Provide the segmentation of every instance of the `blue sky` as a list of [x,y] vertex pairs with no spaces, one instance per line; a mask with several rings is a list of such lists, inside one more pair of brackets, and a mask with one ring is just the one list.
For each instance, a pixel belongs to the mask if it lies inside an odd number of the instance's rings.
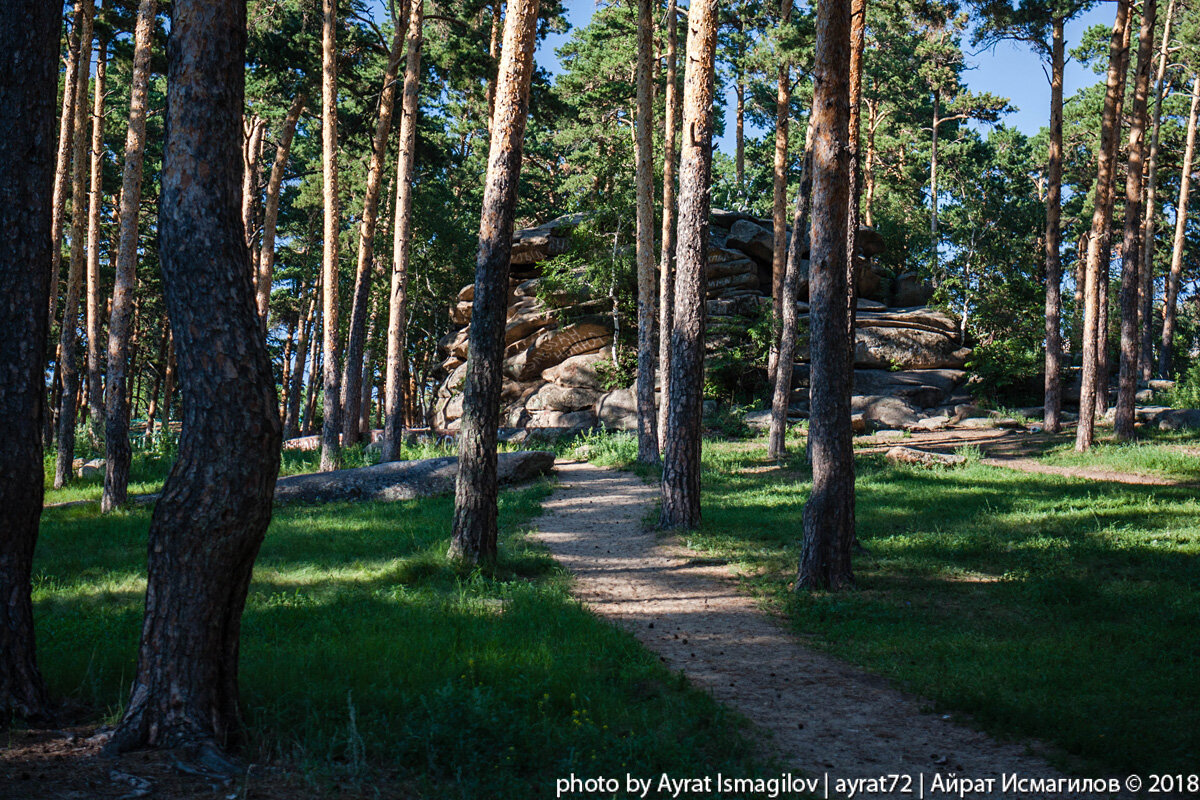
[[[1004,122],[1028,134],[1036,133],[1048,121],[1049,83],[1040,60],[1026,47],[1017,43],[1003,42],[983,52],[968,53],[967,62],[970,68],[966,76],[968,86],[975,91],[988,91],[1008,98],[1018,111],[1006,117]],[[1083,32],[1093,24],[1112,25],[1116,3],[1103,2],[1070,23],[1065,31],[1068,51],[1080,42]],[[1069,97],[1079,89],[1103,79],[1080,64],[1071,61],[1067,67],[1064,83],[1065,96]],[[536,54],[538,64],[553,73],[558,71],[558,60],[554,51],[570,38],[568,34],[551,34],[540,46]],[[596,6],[596,0],[566,0],[567,16],[573,28],[586,25]],[[733,132],[730,124],[725,136],[718,140],[717,148],[729,154],[733,151]],[[728,119],[732,119],[733,99],[731,90],[725,100],[729,108]],[[753,130],[748,124],[747,135],[760,135],[762,130]]]

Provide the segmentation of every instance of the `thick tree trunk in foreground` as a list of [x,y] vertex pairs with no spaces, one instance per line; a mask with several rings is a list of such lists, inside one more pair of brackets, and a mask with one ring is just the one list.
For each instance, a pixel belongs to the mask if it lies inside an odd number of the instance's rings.
[[92,120],[90,178],[90,189],[88,201],[88,221],[86,275],[87,382],[88,432],[93,448],[99,446],[103,438],[104,416],[102,348],[101,344],[104,309],[102,305],[99,254],[100,215],[103,198],[103,155],[104,103],[107,69],[107,41],[98,38],[96,54],[97,61]]
[[14,0],[0,17],[0,74],[21,79],[0,81],[0,196],[5,199],[0,205],[0,331],[21,331],[21,336],[0,336],[0,493],[0,705],[0,728],[13,716],[29,719],[46,718],[49,702],[37,664],[31,598],[31,570],[43,500],[43,465],[40,418],[44,410],[44,357],[48,328],[47,306],[51,275],[53,192],[55,176],[55,107],[61,6],[36,0]]
[[849,175],[850,165],[848,143],[851,0],[831,0],[818,8],[815,60],[813,230],[810,264],[811,411],[809,437],[814,486],[803,511],[804,535],[796,589],[842,589],[854,583],[850,552],[855,538],[855,478],[850,421],[849,385],[851,380],[847,312],[846,258]]
[[338,295],[339,273],[339,223],[337,117],[337,0],[322,0],[323,11],[322,40],[322,157],[324,210],[322,271],[323,275],[323,422],[321,436],[320,470],[327,471],[339,468],[341,461],[340,445],[341,419],[339,352],[339,312]]
[[481,220],[472,316],[469,331],[468,358],[459,441],[461,466],[456,482],[455,513],[449,557],[468,563],[493,562],[497,554],[497,438],[511,245],[533,66],[539,0],[510,0],[507,8],[491,133],[491,140]]
[[1116,18],[1110,42],[1110,53],[1101,126],[1101,140],[1098,155],[1098,172],[1094,212],[1091,225],[1085,271],[1082,382],[1079,420],[1076,439],[1076,450],[1084,451],[1090,448],[1094,439],[1094,411],[1097,400],[1097,385],[1100,374],[1098,333],[1101,327],[1099,318],[1103,312],[1100,303],[1101,269],[1107,270],[1107,263],[1101,263],[1105,230],[1112,211],[1111,199],[1115,168],[1116,143],[1119,132],[1118,103],[1124,87],[1124,76],[1122,68],[1125,36],[1129,21],[1129,0],[1118,0]]
[[77,65],[73,152],[72,203],[71,252],[63,309],[57,369],[61,388],[58,418],[58,436],[54,488],[60,488],[71,481],[75,446],[76,403],[79,389],[77,346],[79,300],[86,256],[85,247],[87,232],[87,206],[82,200],[86,195],[88,174],[83,167],[87,154],[87,106],[90,60],[86,55],[91,50],[94,7],[92,0],[83,0],[83,10],[80,28],[80,55]]
[[666,81],[664,103],[663,215],[659,267],[659,358],[658,367],[659,397],[663,400],[658,405],[657,433],[660,453],[665,450],[665,439],[671,367],[671,340],[673,328],[674,281],[674,260],[676,237],[675,214],[675,202],[677,162],[676,143],[676,117],[678,112],[677,71],[677,11],[676,0],[668,0],[665,24],[666,28]]
[[1186,238],[1187,217],[1192,169],[1194,159],[1197,125],[1197,112],[1200,105],[1200,73],[1193,77],[1192,95],[1188,122],[1186,143],[1181,173],[1179,196],[1176,205],[1176,217],[1171,264],[1168,276],[1164,301],[1163,322],[1160,348],[1159,377],[1170,378],[1173,364],[1173,342],[1176,322],[1177,302],[1183,265],[1183,257]]
[[700,487],[706,281],[705,271],[711,198],[711,143],[713,128],[714,61],[717,24],[717,0],[693,0],[689,8],[683,100],[683,138],[680,157],[680,183],[673,324],[671,332],[670,393],[662,399],[668,409],[661,490],[662,494],[661,526],[665,528],[697,528],[701,520]]
[[788,253],[783,293],[788,302],[783,305],[778,367],[774,376],[770,425],[768,436],[768,457],[780,461],[786,454],[787,413],[790,402],[799,318],[797,299],[799,286],[801,253],[805,239],[804,232],[808,229],[812,189],[812,148],[813,126],[811,116],[807,130],[801,178],[792,225],[793,234]]
[[[773,386],[776,382],[776,372],[780,365],[779,357],[783,312],[786,301],[784,288],[787,259],[787,221],[786,217],[787,195],[787,155],[788,151],[791,85],[790,65],[782,62],[777,70],[776,93],[776,111],[773,168],[772,225],[773,236],[772,255],[772,337],[768,357],[768,379]],[[788,24],[792,7],[792,0],[780,0],[780,29]]]
[[108,343],[106,401],[106,468],[101,510],[107,512],[123,504],[126,500],[131,454],[129,438],[130,411],[127,373],[129,358],[130,322],[133,314],[136,274],[139,214],[142,190],[150,58],[155,22],[156,0],[140,0],[136,25],[131,82],[130,110],[125,147],[125,161],[120,201],[120,223]]
[[[408,381],[406,355],[407,294],[412,232],[412,186],[414,175],[417,115],[419,108],[419,89],[421,50],[423,45],[423,5],[421,0],[412,0],[411,17],[408,23],[405,76],[403,90],[393,235],[393,265],[389,287],[389,314],[384,398],[385,417],[381,459],[387,462],[398,458],[403,437],[405,400]],[[509,234],[510,238],[514,210],[509,210]],[[507,264],[505,270],[505,296],[507,296]],[[513,176],[513,197],[517,178]]]
[[1048,146],[1045,242],[1046,274],[1045,301],[1045,336],[1046,340],[1044,394],[1044,429],[1056,434],[1061,429],[1062,381],[1061,291],[1062,272],[1061,253],[1061,212],[1063,116],[1063,85],[1065,61],[1064,16],[1056,14],[1052,21],[1050,122]]
[[1155,82],[1155,106],[1152,116],[1152,135],[1146,170],[1147,179],[1142,237],[1142,248],[1139,290],[1139,306],[1138,321],[1140,337],[1139,362],[1139,373],[1142,380],[1147,381],[1153,377],[1153,353],[1154,327],[1152,323],[1154,302],[1154,279],[1153,258],[1158,221],[1155,216],[1157,207],[1157,170],[1165,76],[1170,46],[1172,25],[1176,5],[1175,0],[1170,0],[1165,18]]
[[276,233],[282,185],[291,148],[298,122],[306,103],[306,97],[302,92],[294,100],[284,121],[267,185],[263,216],[263,236],[259,253],[256,280],[256,300],[259,315],[265,326],[268,321],[270,300],[275,260]]
[[655,353],[656,285],[655,274],[653,189],[654,179],[653,148],[653,113],[651,68],[653,44],[653,21],[650,0],[638,0],[638,44],[635,154],[636,188],[636,232],[638,336],[637,379],[638,460],[645,464],[656,464],[659,460],[655,399]]
[[[343,443],[348,445],[357,443],[360,439],[358,420],[360,416],[364,344],[368,315],[379,205],[384,167],[392,124],[399,65],[405,39],[405,27],[397,24],[383,81],[364,195],[353,299],[347,339],[343,380]],[[411,0],[420,6],[424,0]]]
[[1123,441],[1131,439],[1134,432],[1134,407],[1138,376],[1139,335],[1137,330],[1139,269],[1150,270],[1150,265],[1140,265],[1145,134],[1151,62],[1153,58],[1156,0],[1143,0],[1134,95],[1128,144],[1125,217],[1122,245],[1122,268],[1120,298],[1121,318],[1120,335],[1119,385],[1114,424],[1117,439]]
[[240,214],[241,140],[246,32],[245,4],[236,0],[174,0],[168,55],[167,119],[159,225],[166,303],[179,359],[183,402],[183,429],[178,457],[151,518],[146,606],[137,669],[128,706],[109,746],[117,751],[198,744],[203,752],[235,743],[240,727],[237,674],[241,619],[254,561],[270,519],[279,458],[281,430],[271,365],[255,303],[250,260]]

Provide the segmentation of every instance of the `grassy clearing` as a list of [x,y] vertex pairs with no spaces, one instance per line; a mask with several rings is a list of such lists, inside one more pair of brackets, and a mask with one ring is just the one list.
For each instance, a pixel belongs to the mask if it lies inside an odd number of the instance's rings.
[[1042,463],[1058,466],[1095,468],[1164,478],[1185,482],[1200,482],[1200,441],[1193,432],[1174,432],[1144,431],[1140,440],[1121,444],[1111,439],[1099,442],[1088,453],[1076,453],[1072,442],[1055,447],[1039,459]]
[[[521,531],[549,489],[545,484],[501,494],[502,556],[495,575],[456,573],[445,561],[453,499],[444,497],[389,504],[348,504],[279,508],[261,551],[244,619],[241,671],[242,699],[251,740],[249,757],[300,766],[317,786],[379,787],[385,796],[517,798],[551,796],[557,776],[695,771],[699,766],[732,774],[760,773],[739,720],[673,676],[631,637],[587,613],[567,594],[567,578],[544,552],[525,542]],[[143,598],[148,509],[133,509],[101,518],[91,505],[46,510],[36,559],[35,598],[41,662],[53,693],[86,703],[110,719],[120,713],[134,669]]]
[[856,557],[857,591],[794,595],[788,590],[797,565],[801,515],[811,476],[797,455],[782,469],[766,469],[765,447],[709,441],[705,446],[703,530],[690,535],[691,546],[739,564],[749,587],[771,605],[786,611],[796,628],[814,644],[902,683],[944,710],[966,712],[998,736],[1042,738],[1083,759],[1088,769],[1134,772],[1192,770],[1200,754],[1200,506],[1193,490],[1127,486],[1028,474],[974,464],[956,470],[890,466],[881,458],[860,456],[857,511],[859,536],[870,554]]

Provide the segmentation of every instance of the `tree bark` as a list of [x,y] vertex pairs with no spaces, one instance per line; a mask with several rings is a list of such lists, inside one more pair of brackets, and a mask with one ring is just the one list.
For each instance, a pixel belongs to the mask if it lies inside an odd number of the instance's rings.
[[309,355],[309,337],[314,335],[314,321],[318,290],[314,287],[310,295],[305,316],[299,327],[300,331],[296,349],[296,356],[291,375],[291,386],[289,390],[287,407],[285,414],[283,439],[294,438],[299,435],[300,410],[304,392],[304,380],[305,368]]
[[338,187],[337,142],[337,57],[336,30],[338,22],[337,0],[322,0],[323,15],[322,36],[322,160],[324,201],[323,256],[323,412],[320,465],[321,471],[339,469],[341,460],[340,446],[341,420],[339,353],[339,233],[340,221]]
[[246,35],[245,4],[236,0],[174,0],[168,55],[168,90],[159,228],[166,303],[180,365],[183,400],[183,428],[178,459],[167,479],[151,519],[146,609],[131,699],[108,747],[119,752],[145,746],[168,748],[196,744],[202,753],[235,744],[240,727],[237,675],[241,619],[254,561],[271,517],[272,500],[279,463],[281,429],[271,365],[255,303],[250,260],[240,214],[240,154]]
[[1163,323],[1160,347],[1159,376],[1164,379],[1170,377],[1173,364],[1173,342],[1176,324],[1177,302],[1183,265],[1183,257],[1186,238],[1187,217],[1192,169],[1194,159],[1197,125],[1197,112],[1200,105],[1200,73],[1194,76],[1184,156],[1181,172],[1179,196],[1176,205],[1176,217],[1171,264],[1168,276],[1164,300]]
[[276,255],[275,250],[277,225],[282,185],[293,139],[301,115],[306,103],[306,97],[302,92],[294,100],[284,121],[268,181],[263,216],[263,236],[259,254],[256,281],[256,297],[258,312],[265,328],[269,317],[269,306]]
[[110,511],[126,502],[131,454],[129,436],[130,414],[127,372],[129,359],[130,329],[136,284],[137,247],[145,147],[147,105],[151,50],[155,25],[156,0],[140,0],[134,37],[130,108],[125,147],[125,160],[120,201],[120,222],[107,353],[106,436],[105,482],[101,503],[102,512]]
[[88,203],[86,282],[87,376],[88,432],[93,448],[99,447],[103,439],[104,413],[102,349],[103,306],[101,300],[101,282],[99,256],[100,215],[103,199],[103,162],[104,106],[107,66],[107,41],[97,37],[95,87],[94,91],[90,156],[90,189]]
[[0,81],[0,215],[0,330],[22,334],[0,336],[0,463],[0,613],[0,721],[16,717],[44,721],[50,712],[46,691],[37,663],[31,599],[31,570],[43,500],[44,472],[40,420],[44,409],[44,361],[49,324],[47,312],[52,260],[53,190],[56,174],[54,129],[61,5],[33,0],[14,0],[0,17],[0,74],[21,79]]
[[1090,449],[1094,439],[1094,411],[1097,400],[1097,378],[1101,376],[1098,334],[1100,330],[1099,318],[1103,312],[1100,303],[1101,268],[1107,270],[1107,264],[1101,264],[1103,238],[1112,210],[1111,202],[1115,168],[1116,147],[1119,130],[1118,103],[1124,88],[1123,56],[1125,37],[1129,22],[1130,0],[1118,0],[1116,18],[1110,42],[1110,54],[1101,124],[1101,137],[1098,160],[1095,204],[1088,243],[1088,250],[1085,274],[1083,343],[1080,410],[1075,449],[1080,452]]
[[[787,255],[787,222],[786,218],[787,160],[789,133],[790,101],[791,82],[789,64],[781,63],[777,69],[776,96],[776,117],[773,168],[772,226],[773,230],[772,263],[772,336],[768,359],[768,371],[771,384],[775,383],[775,375],[779,365],[780,336],[785,299],[784,286]],[[780,0],[780,29],[788,24],[792,6],[791,0]]]
[[656,282],[655,278],[653,186],[654,182],[653,145],[653,109],[651,63],[653,54],[653,20],[650,0],[637,0],[638,17],[637,50],[635,171],[636,175],[636,232],[638,340],[637,379],[638,461],[644,464],[657,464],[659,460],[655,399],[655,360]]
[[[423,4],[418,0],[412,0],[411,17],[408,24],[405,73],[402,102],[393,233],[393,265],[389,285],[389,316],[387,338],[386,373],[384,398],[385,416],[381,457],[384,462],[398,459],[403,438],[405,398],[407,385],[407,296],[412,234],[412,187],[414,175],[417,115],[419,110],[419,87],[421,52],[423,45]],[[508,236],[511,237],[514,208],[508,210]],[[505,294],[507,290],[507,262],[504,267]],[[523,136],[524,116],[522,111],[520,136]],[[519,171],[520,144],[518,140],[517,167]],[[504,248],[504,260],[508,258],[509,245]],[[483,258],[483,245],[481,241],[479,258]],[[515,206],[515,175],[512,189]],[[504,114],[511,114],[513,109],[506,109]],[[474,311],[480,309],[477,299]]]
[[[261,161],[266,121],[258,116],[253,116],[244,120],[243,128],[244,144],[243,154],[242,201],[241,209],[244,233],[252,264],[256,264],[255,247],[258,231],[259,188],[261,184]],[[257,269],[252,269],[252,275],[257,276]]]
[[932,274],[935,287],[940,282],[940,255],[938,237],[938,188],[937,184],[938,150],[938,131],[941,121],[940,116],[940,92],[935,89],[933,93],[933,118],[931,132],[930,188],[931,210],[930,230],[931,236],[931,244]]
[[665,401],[669,396],[671,368],[671,342],[673,327],[673,319],[676,229],[676,181],[677,163],[676,140],[676,117],[678,112],[677,71],[677,0],[668,0],[665,24],[666,30],[666,72],[664,106],[664,148],[662,228],[659,264],[659,358],[658,369],[659,395],[664,401],[658,404],[657,434],[660,453],[665,450],[665,440],[668,405]]
[[459,441],[461,467],[456,481],[455,512],[449,557],[468,563],[493,562],[497,554],[497,438],[511,246],[531,82],[539,1],[535,0],[510,0],[506,15],[482,211],[467,366]]
[[[344,421],[343,442],[348,445],[357,443],[360,439],[359,424],[362,391],[361,380],[363,368],[364,341],[368,315],[378,213],[383,171],[391,129],[399,64],[405,40],[405,27],[397,24],[384,76],[364,195],[353,300],[347,338],[343,383],[343,417]],[[411,0],[412,4],[421,5],[424,0]]]
[[862,182],[860,169],[861,149],[861,137],[860,133],[863,60],[865,45],[866,0],[851,0],[851,45],[849,71],[849,109],[847,138],[850,158],[848,195],[848,213],[846,226],[847,334],[849,343],[848,358],[849,381],[844,386],[848,402],[853,393],[854,363],[856,335],[858,260],[858,232],[860,216],[859,203]]
[[1176,4],[1174,0],[1170,0],[1165,19],[1155,83],[1155,106],[1152,118],[1151,142],[1146,170],[1147,182],[1142,238],[1142,247],[1139,292],[1139,309],[1138,320],[1140,337],[1139,372],[1142,380],[1147,381],[1153,377],[1154,366],[1153,353],[1154,328],[1152,324],[1154,301],[1154,275],[1153,258],[1158,221],[1155,216],[1157,205],[1157,171],[1160,133],[1166,69],[1170,47],[1171,33]]
[[1143,0],[1133,103],[1127,151],[1126,200],[1122,250],[1122,268],[1120,298],[1121,315],[1120,336],[1119,383],[1114,423],[1116,438],[1122,442],[1131,439],[1134,432],[1134,407],[1138,376],[1139,339],[1137,326],[1138,318],[1138,289],[1141,283],[1139,269],[1150,269],[1149,265],[1140,265],[1143,200],[1144,157],[1150,70],[1153,58],[1157,0]]
[[683,101],[683,139],[680,157],[680,183],[676,261],[675,304],[671,334],[670,393],[662,398],[668,409],[662,481],[661,527],[668,528],[697,528],[701,519],[700,486],[706,280],[705,270],[708,242],[711,195],[711,143],[713,128],[714,61],[717,24],[717,0],[693,0],[689,8]]
[[813,490],[803,512],[804,536],[796,584],[796,589],[842,589],[854,583],[850,556],[855,534],[855,480],[848,385],[851,379],[847,316],[846,255],[850,164],[848,144],[851,1],[831,0],[819,6],[817,14],[813,112],[814,142],[813,232],[810,262],[810,329],[811,351],[809,438],[813,473]]
[[175,354],[175,347],[174,338],[168,331],[168,345],[163,382],[163,389],[160,428],[165,432],[169,433],[172,414],[177,365]]
[[778,366],[774,377],[770,426],[768,436],[768,458],[781,461],[786,454],[787,413],[791,395],[799,317],[797,305],[799,285],[801,252],[806,238],[804,233],[808,227],[812,189],[812,162],[813,119],[810,115],[806,136],[801,178],[792,225],[793,236],[788,251],[783,294],[787,301],[783,305]]
[[88,173],[83,169],[88,147],[86,132],[90,58],[83,55],[91,52],[94,8],[93,0],[83,0],[80,30],[80,55],[77,65],[73,152],[71,256],[64,300],[59,346],[58,371],[61,389],[54,488],[61,488],[72,480],[75,444],[76,404],[79,388],[77,353],[79,299],[86,257],[85,244],[87,233],[87,208],[83,200],[87,192]]
[[1045,292],[1045,332],[1044,429],[1055,434],[1061,430],[1062,380],[1061,292],[1062,269],[1061,256],[1061,213],[1063,121],[1063,87],[1065,59],[1064,15],[1056,13],[1052,18],[1050,123],[1048,146],[1045,244],[1046,285]]
[[61,251],[65,218],[65,209],[68,185],[71,179],[71,159],[74,127],[80,45],[79,39],[82,22],[82,0],[76,0],[68,42],[68,52],[64,75],[64,87],[57,146],[55,176],[53,188],[51,233],[53,250],[50,278],[48,325],[52,329],[56,316],[62,255]]

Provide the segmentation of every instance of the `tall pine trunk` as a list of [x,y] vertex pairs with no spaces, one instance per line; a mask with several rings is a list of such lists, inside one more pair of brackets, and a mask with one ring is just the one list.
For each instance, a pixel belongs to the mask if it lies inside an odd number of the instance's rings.
[[1173,364],[1173,351],[1177,309],[1177,301],[1182,273],[1192,169],[1194,159],[1197,125],[1197,113],[1200,106],[1200,73],[1193,76],[1191,103],[1187,128],[1186,144],[1181,172],[1180,187],[1177,203],[1172,255],[1164,299],[1163,322],[1160,347],[1159,376],[1165,379],[1171,376]]
[[[384,76],[370,158],[368,166],[358,250],[354,292],[347,341],[343,382],[343,415],[344,423],[343,442],[348,445],[357,443],[361,437],[359,425],[364,346],[370,298],[371,278],[374,266],[375,239],[384,166],[391,129],[399,65],[405,40],[405,27],[397,24]],[[409,0],[419,6],[424,0]]]
[[[779,364],[780,335],[785,297],[784,287],[787,256],[787,221],[786,217],[787,163],[789,135],[790,101],[791,83],[790,68],[787,63],[780,63],[777,71],[776,92],[776,111],[773,168],[772,225],[773,235],[772,258],[772,337],[768,360],[768,377],[772,385],[776,382],[775,377]],[[792,0],[780,0],[780,29],[788,24],[792,7]]]
[[[482,210],[472,316],[469,329],[467,372],[465,380],[452,541],[449,556],[467,563],[494,562],[497,552],[497,438],[511,246],[531,82],[539,2],[535,0],[510,0],[507,10],[491,131],[491,141]],[[400,416],[402,406],[389,410]]]
[[54,487],[60,488],[72,480],[75,444],[76,405],[79,389],[77,350],[79,300],[86,256],[85,247],[87,232],[87,207],[84,201],[87,191],[88,174],[83,167],[88,152],[87,127],[90,59],[86,54],[91,52],[94,8],[92,0],[83,0],[82,17],[80,27],[80,55],[77,65],[73,152],[71,252],[60,333],[58,371],[61,392],[58,419],[58,435]]
[[100,217],[103,200],[103,155],[104,105],[107,69],[107,40],[98,37],[96,53],[97,60],[93,106],[90,157],[90,189],[88,203],[87,256],[86,267],[87,393],[88,409],[88,431],[93,449],[102,444],[104,420],[102,334],[104,309],[101,298],[101,284],[99,250]]
[[705,270],[708,242],[711,195],[711,142],[713,130],[714,61],[717,24],[717,0],[693,0],[689,8],[683,100],[683,138],[680,157],[680,181],[673,323],[671,333],[671,380],[663,402],[668,407],[661,492],[662,504],[660,525],[665,528],[696,528],[701,523],[700,488],[706,282]]
[[322,0],[323,13],[322,36],[322,162],[324,211],[322,268],[323,274],[323,420],[321,438],[320,469],[326,471],[338,469],[341,461],[340,447],[341,419],[339,352],[339,241],[340,225],[337,153],[337,57],[336,30],[338,22],[337,0]]
[[46,719],[49,701],[37,663],[31,597],[31,570],[43,500],[44,471],[41,436],[44,384],[44,361],[48,328],[47,306],[51,280],[53,195],[56,168],[54,129],[61,5],[37,0],[13,0],[0,16],[0,74],[21,79],[0,81],[0,196],[5,199],[0,205],[0,330],[22,334],[0,336],[0,463],[0,608],[0,718]]
[[129,436],[130,413],[127,370],[129,361],[130,323],[133,313],[136,272],[139,219],[145,149],[147,105],[151,50],[155,25],[156,0],[140,0],[134,38],[130,108],[125,148],[125,161],[119,207],[120,223],[108,341],[106,415],[106,461],[104,489],[100,510],[108,512],[126,501],[131,455]]
[[[423,44],[423,6],[421,0],[413,0],[408,26],[399,149],[397,168],[393,239],[393,263],[389,285],[389,314],[385,371],[386,375],[383,402],[385,414],[381,460],[390,461],[398,458],[403,437],[407,380],[406,344],[407,340],[407,297],[412,231],[412,187],[414,175],[417,115],[419,108],[419,86],[421,51]],[[514,211],[509,210],[509,236]],[[513,190],[515,198],[515,177]]]
[[1057,433],[1061,428],[1062,382],[1061,289],[1062,273],[1061,250],[1061,213],[1063,121],[1063,87],[1065,60],[1064,15],[1055,13],[1052,20],[1050,122],[1048,144],[1045,243],[1045,333],[1044,426],[1048,432]]
[[275,250],[277,226],[282,187],[291,146],[298,123],[306,103],[306,96],[302,92],[295,97],[284,121],[267,185],[263,216],[263,234],[258,260],[256,280],[256,302],[259,315],[265,326],[268,321],[270,300],[276,254]]
[[67,192],[71,177],[71,166],[80,44],[79,38],[82,21],[82,0],[76,0],[68,42],[68,51],[64,74],[64,87],[58,135],[54,183],[52,193],[52,219],[51,223],[52,257],[50,277],[48,324],[52,329],[56,318],[60,275]]
[[[258,236],[259,189],[261,185],[261,161],[266,125],[266,121],[258,116],[253,116],[244,120],[243,129],[244,140],[242,186],[242,216],[245,239],[250,253],[252,266],[256,263],[255,253]],[[252,275],[256,276],[256,269],[252,269]]]
[[[317,291],[314,287],[310,293],[305,316],[299,323],[299,333],[296,349],[295,362],[292,367],[287,405],[285,411],[283,436],[285,440],[298,436],[300,429],[299,425],[301,404],[304,394],[304,378],[305,368],[309,355],[309,337],[314,335],[314,320],[317,301]],[[305,295],[302,289],[301,296]]]
[[637,0],[638,6],[635,163],[636,177],[636,232],[638,341],[637,380],[638,460],[645,464],[656,464],[659,460],[655,399],[655,342],[656,298],[653,191],[654,185],[653,142],[653,111],[651,67],[653,44],[653,20],[650,0]]
[[668,405],[665,401],[669,394],[671,363],[670,357],[673,322],[676,224],[676,176],[677,172],[676,119],[678,112],[677,69],[677,11],[676,0],[668,0],[665,23],[666,31],[666,74],[664,104],[664,147],[662,227],[659,266],[659,356],[657,378],[661,400],[658,404],[657,433],[660,453],[665,450],[665,439]]
[[856,335],[858,265],[858,234],[860,215],[859,205],[861,188],[861,137],[860,133],[861,115],[863,60],[865,48],[866,0],[851,0],[851,44],[849,70],[849,109],[847,139],[850,159],[846,232],[847,334],[850,345],[848,353],[849,380],[844,387],[848,403],[853,391],[854,365]]
[[1112,211],[1111,198],[1115,172],[1116,145],[1120,124],[1118,106],[1124,87],[1123,56],[1130,11],[1129,0],[1118,0],[1116,18],[1110,42],[1109,63],[1101,124],[1101,138],[1098,156],[1096,193],[1085,270],[1082,382],[1079,419],[1075,446],[1078,451],[1088,450],[1093,443],[1098,380],[1101,376],[1098,335],[1101,328],[1101,270],[1107,270],[1107,263],[1102,264],[1103,242]]
[[814,95],[813,231],[810,262],[810,334],[811,350],[809,439],[813,473],[812,491],[803,511],[804,536],[796,584],[797,589],[842,589],[854,583],[850,556],[855,534],[855,481],[849,399],[850,341],[847,332],[847,279],[846,258],[850,160],[848,144],[851,7],[850,0],[831,0],[820,5],[817,11]]
[[1144,156],[1150,69],[1153,58],[1156,15],[1156,0],[1143,0],[1133,103],[1127,152],[1126,193],[1125,217],[1122,244],[1122,269],[1120,295],[1121,322],[1120,329],[1119,385],[1114,424],[1116,439],[1124,441],[1132,438],[1134,431],[1134,407],[1138,376],[1138,363],[1140,339],[1138,335],[1138,290],[1140,283],[1139,269],[1150,270],[1150,265],[1140,265],[1143,203]]
[[178,457],[153,512],[149,534],[148,582],[138,664],[129,703],[109,745],[116,752],[141,747],[199,746],[201,756],[236,743],[240,727],[237,678],[241,619],[255,559],[271,517],[273,492],[280,459],[280,425],[272,368],[255,305],[251,267],[240,214],[240,138],[245,74],[246,6],[238,0],[174,0],[168,55],[168,88],[159,229],[166,304],[179,360],[183,402],[183,428]]

